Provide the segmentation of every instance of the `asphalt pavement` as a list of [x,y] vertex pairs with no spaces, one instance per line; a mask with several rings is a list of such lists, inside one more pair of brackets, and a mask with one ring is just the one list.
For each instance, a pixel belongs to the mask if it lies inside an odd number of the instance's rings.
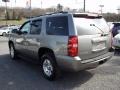
[[72,73],[64,72],[62,76],[62,77],[57,80],[52,82],[48,81],[42,77],[41,72],[40,74],[40,69],[38,65],[32,63],[25,60],[19,59],[15,61],[12,61],[9,56],[9,52],[7,44],[7,41],[0,41],[0,90],[120,90],[120,60],[119,53],[116,54],[118,55],[113,56],[113,58],[104,64],[100,66],[95,69],[83,71],[76,73]]
[[6,37],[0,36],[0,42],[7,42],[8,41],[8,37]]

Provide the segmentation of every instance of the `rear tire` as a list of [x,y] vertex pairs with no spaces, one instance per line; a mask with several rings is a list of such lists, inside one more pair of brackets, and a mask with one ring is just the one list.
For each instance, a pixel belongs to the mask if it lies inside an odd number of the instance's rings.
[[14,60],[17,58],[17,54],[14,46],[12,43],[9,45],[9,50],[11,59]]
[[41,60],[42,60],[41,63],[41,67],[42,75],[48,80],[52,81],[56,79],[60,76],[60,70],[58,68],[54,55],[50,53],[46,53],[42,55]]

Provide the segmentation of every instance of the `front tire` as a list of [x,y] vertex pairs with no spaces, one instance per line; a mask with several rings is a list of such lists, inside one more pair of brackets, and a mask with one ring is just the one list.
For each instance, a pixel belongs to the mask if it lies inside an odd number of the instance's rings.
[[2,35],[3,36],[4,36],[5,38],[6,34],[4,31]]
[[9,50],[11,59],[14,60],[17,58],[17,54],[14,46],[12,43],[9,45]]
[[46,53],[42,55],[41,60],[42,60],[41,65],[42,73],[45,78],[51,81],[55,80],[56,78],[60,76],[60,70],[59,70],[56,62],[55,59],[54,55],[50,53]]

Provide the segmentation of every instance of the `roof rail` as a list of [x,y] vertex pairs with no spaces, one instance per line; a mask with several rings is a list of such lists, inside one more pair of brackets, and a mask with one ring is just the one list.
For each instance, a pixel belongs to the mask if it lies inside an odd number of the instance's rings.
[[47,15],[60,14],[65,14],[69,13],[65,11],[61,11],[59,12],[47,13],[42,15],[34,16],[29,18],[33,18],[43,16]]
[[44,15],[48,15],[57,14],[65,14],[69,12],[63,11],[58,11],[60,12],[56,12],[44,14]]

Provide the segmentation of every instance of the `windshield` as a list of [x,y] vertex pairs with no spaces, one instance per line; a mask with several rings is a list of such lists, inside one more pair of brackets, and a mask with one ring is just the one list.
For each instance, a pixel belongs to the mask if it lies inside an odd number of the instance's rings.
[[75,25],[77,30],[78,35],[92,35],[97,34],[108,33],[109,32],[109,28],[106,22],[103,18],[93,18],[95,19],[89,18],[80,18],[76,17],[78,18],[74,18]]

